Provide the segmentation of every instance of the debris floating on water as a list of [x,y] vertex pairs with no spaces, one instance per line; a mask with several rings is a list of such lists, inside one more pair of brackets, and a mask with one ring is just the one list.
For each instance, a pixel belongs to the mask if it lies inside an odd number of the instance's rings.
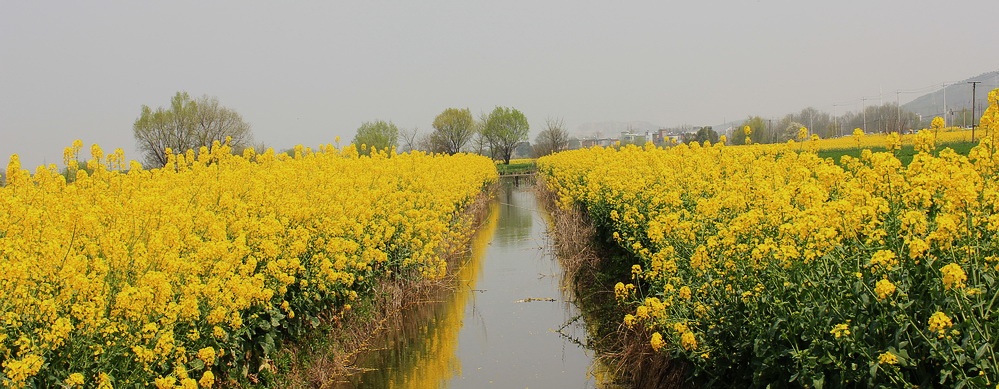
[[556,299],[552,298],[528,298],[520,300],[514,302],[516,303],[520,303],[538,301],[544,301],[553,302],[557,301]]

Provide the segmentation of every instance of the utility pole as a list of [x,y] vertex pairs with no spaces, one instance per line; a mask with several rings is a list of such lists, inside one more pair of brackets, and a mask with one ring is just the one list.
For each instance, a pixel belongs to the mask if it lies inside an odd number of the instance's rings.
[[896,93],[896,97],[897,117],[898,133],[900,133],[901,135],[902,129],[901,117],[900,110],[900,101],[899,97],[901,92],[897,90]]
[[978,122],[976,114],[976,97],[975,93],[977,84],[982,82],[980,81],[973,81],[969,82],[972,86],[972,142],[975,138],[975,129],[977,126]]
[[947,93],[946,84],[942,84],[943,96],[943,104],[944,108],[943,112],[944,116],[944,127],[947,127],[948,119],[948,115],[946,99]]
[[833,104],[833,111],[834,129],[835,129],[837,133],[837,137],[841,137],[843,135],[842,131],[839,127],[838,122],[837,109],[838,105],[837,104]]
[[861,97],[862,103],[862,107],[864,132],[865,134],[867,133],[867,129],[866,124],[867,126],[866,115],[866,98]]

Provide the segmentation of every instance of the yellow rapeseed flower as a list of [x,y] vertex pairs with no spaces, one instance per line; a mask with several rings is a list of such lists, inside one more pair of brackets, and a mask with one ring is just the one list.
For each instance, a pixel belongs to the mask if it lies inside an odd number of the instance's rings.
[[872,267],[881,269],[886,270],[892,270],[895,265],[896,267],[899,263],[894,252],[890,250],[878,250],[872,257],[870,261]]
[[216,355],[214,348],[210,347],[206,347],[201,349],[197,352],[197,357],[203,361],[206,365],[210,366],[215,363]]
[[896,291],[896,286],[892,282],[887,279],[881,279],[876,283],[875,290],[879,300],[883,300]]
[[[765,328],[744,328],[744,321],[728,314],[735,311],[762,321],[797,320],[809,328],[822,327],[844,342],[859,342],[858,347],[876,350],[867,337],[852,338],[852,329],[887,323],[889,332],[902,332],[908,338],[921,339],[915,327],[899,327],[897,314],[927,318],[933,313],[875,309],[860,322],[825,322],[841,302],[867,305],[917,294],[928,301],[977,298],[992,292],[970,282],[999,272],[996,248],[984,243],[999,229],[999,218],[989,213],[999,207],[999,152],[999,92],[993,92],[997,100],[981,118],[980,143],[965,156],[939,146],[970,139],[970,131],[942,127],[940,119],[932,130],[917,134],[866,134],[857,128],[853,136],[786,144],[717,147],[693,142],[662,148],[598,147],[555,154],[537,159],[538,172],[563,209],[580,209],[600,221],[607,234],[642,267],[643,295],[628,298],[658,297],[665,309],[650,309],[642,327],[667,334],[682,345],[681,336],[691,329],[673,330],[677,322],[712,333],[765,335]],[[711,339],[712,358],[724,363],[745,352],[743,344]],[[942,313],[934,315],[929,327],[937,334],[956,336],[952,320]],[[976,349],[982,347],[986,325],[963,328]],[[894,152],[904,145],[923,151],[904,163]],[[952,307],[955,319],[972,315],[973,303]],[[934,279],[933,269],[940,269],[941,284],[908,282],[910,277]],[[815,151],[842,150],[839,160],[821,157]],[[867,285],[875,300],[856,295],[856,285]],[[799,317],[792,313],[823,306],[828,310]],[[685,355],[696,366],[713,366],[691,355]],[[828,277],[841,271],[849,280]],[[811,134],[805,131],[799,139],[807,140]],[[960,294],[946,293],[958,287]]]
[[948,290],[954,288],[964,288],[967,277],[966,273],[961,267],[961,266],[955,263],[951,263],[944,266],[939,270],[942,274],[942,281],[944,285],[944,288]]
[[851,333],[848,323],[839,323],[841,324],[836,324],[830,332],[832,334],[837,338],[849,336]]
[[651,337],[650,342],[651,345],[655,351],[658,351],[664,347],[666,343],[662,336],[659,332],[655,332]]
[[106,372],[102,372],[98,374],[98,384],[97,389],[113,389],[113,385],[112,385],[110,376]]
[[635,316],[630,314],[626,314],[624,317],[623,322],[628,328],[633,327],[637,320]]
[[897,356],[887,351],[879,355],[878,359],[879,363],[884,364],[894,365],[898,364],[898,360]]
[[192,378],[181,378],[179,387],[182,389],[198,389],[198,382]]
[[85,383],[83,374],[79,373],[71,373],[65,381],[66,384],[72,386],[81,386]]
[[649,317],[649,309],[647,306],[643,305],[636,308],[636,312],[635,317],[641,320],[650,318]]
[[199,385],[203,388],[209,388],[213,386],[215,382],[215,378],[213,372],[209,370],[203,374],[201,379],[198,381]]
[[692,295],[691,289],[687,286],[682,286],[678,291],[679,298],[680,297],[684,299],[689,299],[693,296]]
[[623,282],[619,282],[615,284],[614,289],[615,296],[617,300],[621,300],[625,299],[628,295],[628,292],[626,287],[624,283]]
[[154,382],[157,389],[173,389],[174,385],[176,382],[176,377],[169,376],[167,377],[160,377],[155,379]]
[[936,311],[930,318],[928,322],[929,326],[929,331],[933,332],[937,332],[940,337],[944,337],[946,329],[952,327],[953,323],[950,317],[941,311]]
[[681,345],[684,349],[689,351],[691,350],[695,350],[698,346],[697,340],[693,332],[684,332],[681,336]]
[[[0,355],[12,353],[11,343],[21,354],[3,359],[5,378],[23,382],[35,376],[37,386],[61,386],[72,372],[93,378],[114,370],[117,382],[146,386],[171,375],[172,366],[194,357],[186,350],[243,346],[228,333],[263,319],[246,313],[280,309],[288,314],[276,328],[295,315],[338,308],[344,298],[359,299],[358,290],[369,294],[372,279],[402,269],[429,278],[442,278],[449,270],[441,254],[453,242],[462,241],[473,224],[462,215],[468,205],[497,179],[496,167],[489,158],[466,154],[452,156],[411,153],[378,152],[362,158],[355,147],[295,148],[294,156],[251,150],[238,154],[222,141],[200,150],[168,150],[166,166],[149,169],[126,159],[120,148],[106,154],[98,144],[90,146],[86,169],[81,169],[83,142],[76,141],[64,151],[65,174],[53,166],[40,167],[32,174],[22,168],[18,155],[11,156],[4,185],[0,186],[0,258],[0,284],[4,285],[0,320],[6,327],[0,339]],[[88,365],[85,371],[60,371],[68,362],[109,355],[129,356],[114,366]],[[304,298],[290,302],[289,290],[299,291]],[[110,378],[93,383],[100,387],[111,386]],[[201,357],[216,365],[218,357]],[[46,266],[59,257],[59,266]]]
[[902,144],[899,132],[893,132],[888,135],[886,144],[886,148],[891,151],[900,149]]

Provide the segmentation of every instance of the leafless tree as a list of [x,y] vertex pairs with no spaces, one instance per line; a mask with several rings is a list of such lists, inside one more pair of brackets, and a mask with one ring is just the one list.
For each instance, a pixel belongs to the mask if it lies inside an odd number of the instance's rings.
[[569,139],[569,134],[564,125],[564,121],[560,118],[552,118],[550,117],[545,120],[546,127],[538,134],[534,144],[534,151],[536,156],[539,157],[566,150],[568,149]]
[[210,146],[216,141],[222,143],[231,138],[229,144],[234,151],[240,152],[246,147],[252,144],[252,135],[250,127],[237,112],[220,105],[217,98],[205,96],[193,101],[186,92],[178,92],[171,100],[169,109],[159,108],[154,111],[148,106],[142,106],[140,117],[134,122],[133,131],[139,150],[144,154],[147,167],[159,167],[165,165],[167,158],[167,149],[178,152]]
[[419,136],[419,132],[418,128],[414,127],[413,129],[400,129],[399,134],[399,142],[402,149],[401,152],[407,152],[420,149],[418,144]]

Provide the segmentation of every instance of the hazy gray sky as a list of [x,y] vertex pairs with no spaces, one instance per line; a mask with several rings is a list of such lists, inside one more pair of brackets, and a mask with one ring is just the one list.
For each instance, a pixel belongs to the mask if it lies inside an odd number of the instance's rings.
[[[562,117],[571,130],[588,121],[646,121],[661,125],[711,125],[752,115],[781,115],[809,106],[832,112],[834,105],[880,95],[893,102],[896,90],[918,89],[999,69],[999,40],[994,25],[999,1],[884,1],[643,1],[599,2],[534,0],[497,2],[450,1],[348,2],[171,1],[71,2],[4,1],[0,6],[0,168],[17,152],[27,167],[45,162],[61,164],[62,149],[79,137],[87,144],[98,143],[107,151],[119,147],[138,160],[131,129],[142,105],[165,106],[176,91],[219,97],[222,104],[238,111],[251,124],[256,138],[275,148],[331,143],[336,135],[349,142],[360,123],[376,119],[391,120],[399,126],[430,131],[433,118],[447,107],[469,107],[476,116],[498,105],[518,108],[531,120],[532,138],[547,116]],[[917,94],[902,95],[903,104]]]

